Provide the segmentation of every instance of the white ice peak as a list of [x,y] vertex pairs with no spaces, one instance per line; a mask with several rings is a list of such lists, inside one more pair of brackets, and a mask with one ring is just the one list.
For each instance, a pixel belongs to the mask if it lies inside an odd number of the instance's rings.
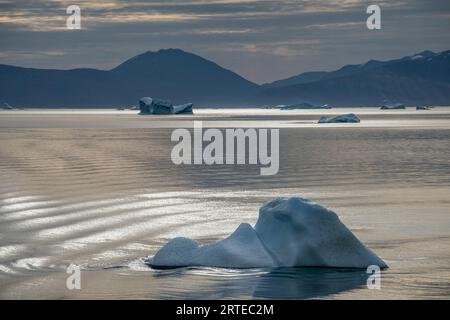
[[364,268],[374,264],[382,268],[387,268],[386,263],[360,242],[352,232],[342,223],[334,212],[307,199],[296,197],[292,198],[277,198],[267,203],[260,209],[259,218],[254,228],[247,224],[242,224],[228,237],[218,242],[201,246],[196,241],[186,238],[175,238],[162,247],[148,263],[154,267],[204,266],[232,268],[273,267],[331,267]]

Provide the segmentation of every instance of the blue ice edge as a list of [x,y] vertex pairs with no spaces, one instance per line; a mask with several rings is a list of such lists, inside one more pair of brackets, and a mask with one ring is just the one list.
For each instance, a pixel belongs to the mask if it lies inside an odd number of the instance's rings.
[[388,268],[387,264],[366,246],[342,223],[334,212],[308,199],[297,197],[289,198],[276,198],[267,203],[260,208],[258,220],[254,228],[246,223],[241,224],[230,236],[216,243],[201,245],[196,241],[188,238],[179,237],[171,240],[158,251],[155,256],[147,259],[146,264],[155,269],[163,269],[194,266],[243,269],[252,268],[310,267],[333,268],[354,268],[365,269],[369,266],[374,265],[382,269]]

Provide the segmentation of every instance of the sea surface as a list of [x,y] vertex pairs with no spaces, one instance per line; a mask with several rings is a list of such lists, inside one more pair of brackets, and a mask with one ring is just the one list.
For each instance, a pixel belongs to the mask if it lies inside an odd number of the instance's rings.
[[[0,299],[177,299],[233,299],[237,298],[276,299],[450,299],[450,108],[439,107],[429,111],[418,111],[414,109],[385,111],[365,108],[290,111],[245,109],[197,109],[194,116],[139,116],[136,111],[96,110],[32,110],[0,111]],[[250,269],[246,270],[193,267],[153,271],[144,261],[173,237],[182,236],[208,243],[223,239],[244,222],[254,224],[258,217],[258,209],[266,202],[278,196],[300,196],[309,198],[335,211],[352,232],[390,266],[382,272],[381,290],[368,289],[366,270],[306,268]],[[203,121],[204,128],[280,128],[280,169],[276,176],[259,176],[259,166],[237,165],[174,165],[169,157],[174,143],[169,139],[175,128],[192,128],[194,120]],[[362,119],[360,124],[316,124],[321,115],[341,114],[352,111]],[[81,266],[81,290],[68,290],[66,270],[70,263]]]

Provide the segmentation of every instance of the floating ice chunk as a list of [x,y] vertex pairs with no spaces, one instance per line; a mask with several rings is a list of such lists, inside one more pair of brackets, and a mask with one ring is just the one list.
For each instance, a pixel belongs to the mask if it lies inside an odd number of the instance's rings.
[[175,267],[188,266],[193,264],[194,258],[194,253],[199,247],[199,243],[191,239],[182,237],[178,237],[170,241],[157,252],[153,259],[149,260],[150,264],[155,267]]
[[319,119],[318,123],[359,123],[360,121],[359,117],[352,113],[348,114],[347,114],[336,116],[337,117],[328,118],[324,116],[323,116]]
[[223,240],[216,243],[200,246],[196,241],[186,238],[176,238],[170,241],[161,249],[157,253],[151,261],[152,267],[170,267],[193,266],[206,266],[230,268],[274,267],[275,263],[263,246],[253,228],[248,224],[244,223],[239,226],[230,236]]
[[331,109],[332,107],[327,104],[321,105],[315,105],[308,103],[304,102],[304,103],[293,104],[285,105],[280,105],[273,107],[275,108],[283,110],[287,110],[304,109]]
[[192,114],[193,112],[192,107],[193,109],[193,103],[188,103],[181,105],[173,106],[173,113],[176,114]]
[[401,104],[402,103],[398,103],[396,104],[388,104],[384,105],[379,109],[384,110],[391,110],[402,109],[406,109],[405,105]]
[[171,102],[153,98],[147,97],[145,97],[140,99],[139,103],[141,114],[147,115],[148,114],[171,114],[172,104]]
[[255,226],[256,232],[266,248],[275,259],[278,266],[343,267],[365,268],[370,265],[377,265],[381,268],[388,267],[385,263],[359,241],[347,227],[342,223],[334,212],[308,199],[295,197],[291,198],[277,198],[264,205],[260,210],[258,221]]
[[430,110],[434,108],[431,106],[418,106],[417,105],[416,110]]
[[376,265],[382,268],[388,267],[382,260],[360,242],[346,226],[342,223],[334,212],[306,199],[295,197],[293,198],[277,198],[264,205],[260,210],[259,217],[254,229],[249,224],[241,224],[234,233],[227,238],[216,243],[200,246],[196,241],[185,238],[177,238],[170,241],[162,248],[156,254],[149,262],[154,267],[207,266],[230,268],[276,267],[332,267],[365,268],[371,265]]
[[141,98],[139,102],[140,114],[144,115],[155,114],[192,114],[192,110],[193,104],[191,103],[181,105],[173,106],[171,102],[154,98],[146,97]]
[[5,101],[3,109],[4,108],[6,110],[11,110],[15,109],[11,106],[6,102]]

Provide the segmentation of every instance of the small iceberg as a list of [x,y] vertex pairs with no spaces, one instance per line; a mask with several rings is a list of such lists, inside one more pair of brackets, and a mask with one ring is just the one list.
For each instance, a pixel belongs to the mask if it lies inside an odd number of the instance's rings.
[[139,100],[139,104],[140,114],[143,115],[157,114],[161,115],[168,114],[193,114],[193,104],[189,103],[181,105],[174,106],[171,102],[153,98],[148,97],[144,97]]
[[431,106],[418,106],[417,105],[416,110],[431,110],[434,108]]
[[406,109],[405,105],[400,103],[396,103],[398,104],[388,104],[381,106],[380,110],[393,110],[402,109]]
[[172,109],[174,114],[182,114],[180,113],[187,114],[193,114],[192,107],[193,109],[193,105],[192,103],[188,103],[186,104],[178,105],[171,107],[174,109]]
[[360,242],[352,232],[342,223],[334,212],[310,200],[298,197],[290,198],[277,198],[267,203],[260,209],[259,218],[254,228],[245,223],[240,225],[232,234],[225,239],[212,244],[201,245],[192,239],[184,238],[176,238],[170,241],[157,252],[154,257],[146,262],[153,268],[167,268],[193,266],[220,267],[227,268],[290,267],[328,267],[351,268],[366,268],[371,265],[376,265],[382,268],[387,268],[386,263]]
[[346,114],[337,116],[330,118],[325,117],[327,116],[323,116],[319,119],[318,123],[358,123],[360,122],[360,118],[354,114],[352,113],[348,114]]
[[307,103],[299,103],[297,104],[279,105],[274,107],[274,108],[282,110],[287,110],[306,109],[331,109],[332,107],[327,104],[321,105],[315,105]]
[[14,108],[6,102],[5,101],[3,108],[5,110],[13,110]]

